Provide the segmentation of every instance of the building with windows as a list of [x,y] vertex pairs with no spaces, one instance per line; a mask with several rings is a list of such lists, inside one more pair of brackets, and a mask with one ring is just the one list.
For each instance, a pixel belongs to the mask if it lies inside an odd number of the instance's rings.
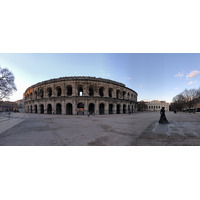
[[18,112],[19,110],[18,104],[16,102],[4,101],[0,101],[0,112],[8,112],[13,111],[14,112]]
[[146,100],[145,104],[147,105],[147,111],[160,111],[162,108],[163,106],[165,109],[165,111],[169,111],[169,103],[165,102],[167,101],[162,101],[154,100],[152,101],[147,102]]
[[62,77],[64,78],[53,79],[38,83],[30,87],[26,90],[24,94],[25,104],[25,112],[30,113],[51,114],[74,115],[79,115],[88,113],[97,115],[110,114],[121,114],[132,113],[136,112],[137,94],[133,89],[127,88],[124,84],[110,80],[106,79],[91,77]]

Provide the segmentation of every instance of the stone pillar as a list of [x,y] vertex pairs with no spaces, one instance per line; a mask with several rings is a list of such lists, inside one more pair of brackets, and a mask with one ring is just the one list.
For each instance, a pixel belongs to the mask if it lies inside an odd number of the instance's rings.
[[117,114],[117,104],[113,104],[113,114]]
[[73,107],[73,115],[77,115],[77,108],[76,101],[74,99],[72,103]]
[[47,114],[47,102],[45,100],[44,105],[44,114]]
[[104,109],[104,114],[108,115],[109,113],[109,106],[108,102],[105,102],[105,108],[104,106],[105,111]]
[[95,115],[99,115],[99,103],[98,100],[95,104]]
[[121,105],[120,108],[120,114],[123,114],[123,104],[119,104]]
[[84,103],[84,114],[87,115],[89,108],[88,109],[88,104],[87,99]]
[[54,100],[52,103],[52,114],[56,114],[56,102]]
[[62,107],[62,115],[66,115],[66,107],[64,99],[61,103]]

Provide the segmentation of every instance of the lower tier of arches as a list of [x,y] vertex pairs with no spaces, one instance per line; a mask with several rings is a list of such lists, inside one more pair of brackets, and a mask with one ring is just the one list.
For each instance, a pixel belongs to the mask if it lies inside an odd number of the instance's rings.
[[56,102],[50,103],[52,102],[46,103],[47,102],[43,103],[27,103],[25,106],[25,112],[28,113],[50,114],[67,115],[83,115],[87,114],[94,115],[115,114],[128,114],[136,112],[136,103],[116,103],[118,104],[105,102],[96,103],[78,102],[77,104],[75,103],[61,103],[63,102],[55,103]]

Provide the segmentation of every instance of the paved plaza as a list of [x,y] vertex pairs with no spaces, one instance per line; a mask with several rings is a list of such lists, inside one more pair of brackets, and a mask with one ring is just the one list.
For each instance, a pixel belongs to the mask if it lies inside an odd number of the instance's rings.
[[43,115],[37,114],[11,113],[10,118],[8,113],[0,113],[0,145],[3,146],[171,146],[200,145],[200,114],[186,113],[179,113],[175,114],[171,112],[165,113],[170,124],[166,125],[162,125],[158,124],[160,115],[159,112],[146,112],[142,113],[137,113],[129,115],[114,115],[82,116]]

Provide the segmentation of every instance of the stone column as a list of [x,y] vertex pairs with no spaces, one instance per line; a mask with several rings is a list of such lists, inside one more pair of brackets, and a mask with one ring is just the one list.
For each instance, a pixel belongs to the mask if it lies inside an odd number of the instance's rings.
[[113,114],[117,114],[117,104],[113,104]]
[[105,102],[105,107],[104,114],[108,115],[109,113],[109,107],[108,102]]
[[56,114],[56,102],[54,100],[52,103],[52,114]]
[[99,115],[99,103],[98,100],[95,104],[95,115]]
[[72,103],[73,107],[73,115],[77,115],[77,108],[76,101],[74,99]]
[[88,111],[89,107],[88,109],[88,104],[87,99],[84,103],[84,114],[87,115]]
[[45,100],[44,105],[44,114],[47,114],[47,102]]
[[66,107],[64,99],[61,104],[62,106],[62,115],[66,115]]

